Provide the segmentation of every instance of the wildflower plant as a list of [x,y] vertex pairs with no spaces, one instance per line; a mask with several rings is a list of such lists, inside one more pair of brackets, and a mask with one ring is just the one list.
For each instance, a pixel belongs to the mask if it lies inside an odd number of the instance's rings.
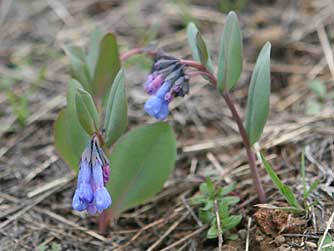
[[[238,197],[229,195],[235,188],[235,184],[231,184],[225,187],[221,187],[217,188],[209,177],[206,181],[200,185],[200,194],[193,197],[191,201],[193,205],[201,205],[199,212],[199,217],[202,222],[211,225],[207,233],[207,238],[210,239],[217,238],[219,232],[224,234],[228,231],[234,229],[240,222],[243,216],[239,215],[230,215],[231,211],[231,207],[238,203],[240,199]],[[228,237],[233,238],[233,234]],[[217,220],[220,220],[219,224],[218,225]],[[220,226],[221,230],[219,231],[218,228]]]
[[[86,210],[92,213],[101,212],[110,206],[106,219],[117,216],[120,212],[145,202],[159,191],[173,169],[176,156],[176,139],[171,127],[166,121],[169,114],[169,104],[175,99],[190,94],[191,78],[200,75],[215,87],[226,102],[239,129],[247,154],[256,189],[261,202],[265,201],[265,195],[259,178],[252,146],[259,140],[266,122],[269,110],[270,80],[270,43],[266,43],[259,54],[250,83],[245,122],[241,120],[230,94],[240,77],[243,63],[242,37],[236,13],[232,12],[227,16],[221,39],[217,69],[216,71],[205,40],[195,25],[191,22],[186,29],[193,60],[179,59],[162,51],[148,48],[136,48],[119,55],[116,37],[111,33],[104,34],[98,30],[93,33],[87,50],[76,47],[64,47],[71,63],[72,78],[69,82],[67,94],[67,107],[61,111],[55,123],[55,145],[59,153],[68,165],[78,172],[78,184],[73,199],[73,208],[79,210]],[[125,133],[127,126],[127,102],[125,80],[125,73],[121,64],[130,57],[139,54],[143,54],[153,59],[152,69],[143,85],[143,89],[149,96],[143,107],[147,114],[161,121],[156,123],[135,128]],[[110,178],[108,183],[109,168],[103,169],[110,166]]]

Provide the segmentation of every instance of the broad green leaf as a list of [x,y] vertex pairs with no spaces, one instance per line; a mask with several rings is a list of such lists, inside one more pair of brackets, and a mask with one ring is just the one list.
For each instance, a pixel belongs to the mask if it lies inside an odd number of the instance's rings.
[[271,45],[268,41],[263,47],[257,59],[251,79],[249,88],[247,104],[246,121],[246,127],[249,139],[252,146],[260,137],[268,117],[269,109],[270,83],[270,51]]
[[81,127],[76,117],[67,110],[63,109],[59,114],[55,122],[54,127],[54,143],[57,151],[64,161],[72,168],[77,171],[78,169],[78,164],[82,153],[85,147],[89,141],[89,137],[85,131]]
[[219,214],[221,218],[227,218],[229,215],[229,206],[227,204],[220,200],[219,202],[218,200],[218,204]]
[[238,203],[239,203],[240,200],[239,197],[233,196],[225,196],[227,197],[223,197],[223,198],[219,200],[223,203],[229,206],[232,206]]
[[112,214],[116,217],[120,212],[143,203],[151,198],[162,189],[164,183],[174,168],[174,164],[176,157],[176,140],[172,129],[169,124],[161,122],[133,129],[125,135],[116,143],[110,156],[111,168],[110,182],[107,185],[113,199],[113,203],[111,209]]
[[269,175],[271,179],[280,192],[284,197],[290,206],[297,208],[302,210],[302,208],[299,204],[294,194],[290,188],[282,182],[275,172],[274,170],[269,163],[269,161],[268,163],[262,154],[261,153],[261,158],[264,165],[266,171]]
[[205,210],[201,208],[199,210],[199,220],[200,218],[201,222],[206,223],[210,223],[210,222],[214,216],[212,212],[212,210]]
[[89,70],[90,76],[94,76],[96,66],[99,54],[99,48],[101,40],[103,36],[103,32],[102,29],[98,28],[96,28],[91,34],[90,36],[88,48],[88,52],[86,58],[86,62]]
[[224,27],[221,39],[219,55],[218,74],[217,78],[218,80],[218,90],[221,92],[228,90],[235,86],[240,77],[242,71],[243,61],[243,54],[242,37],[238,20],[237,15],[233,11],[228,14]]
[[106,109],[104,128],[105,130],[105,142],[108,147],[115,142],[124,132],[127,126],[127,100],[125,86],[124,71],[121,69],[117,75],[111,88],[108,99]]
[[240,215],[233,215],[231,216],[230,216],[226,218],[221,219],[222,230],[225,231],[235,228],[240,222],[242,218],[242,216]]
[[84,61],[84,56],[85,58],[84,52],[81,48],[77,47],[70,47],[66,46],[65,45],[64,50],[67,56],[69,57],[71,66],[72,76],[75,79],[81,84],[84,89],[90,92],[91,92],[91,77],[90,77],[88,68]]
[[75,100],[76,106],[76,110],[79,121],[81,125],[89,135],[91,135],[98,130],[99,126],[99,116],[97,111],[93,100],[91,96],[88,92],[81,88],[78,88],[76,92]]
[[203,208],[201,209],[205,210],[209,210],[213,208],[214,206],[214,202],[212,200],[208,199],[207,199]]
[[208,239],[212,239],[217,238],[218,235],[217,224],[215,220],[214,222],[212,222],[211,226],[208,231],[207,233],[207,237]]
[[199,62],[205,66],[206,66],[209,71],[213,73],[213,67],[209,51],[208,50],[205,42],[197,28],[195,24],[191,22],[191,23],[188,24],[187,29],[187,35],[188,41],[192,55],[192,56],[194,60]]
[[218,192],[218,196],[221,197],[222,197],[229,194],[230,193],[235,189],[235,183],[231,183],[233,184],[230,184],[224,187],[221,187]]
[[106,92],[111,86],[116,75],[120,69],[120,64],[119,53],[116,39],[115,35],[111,33],[107,33],[102,39],[100,43],[99,50],[99,55],[97,61],[94,75],[93,86],[93,93],[99,96],[103,96]]
[[190,199],[192,205],[197,205],[202,204],[206,202],[206,197],[203,195],[197,195]]

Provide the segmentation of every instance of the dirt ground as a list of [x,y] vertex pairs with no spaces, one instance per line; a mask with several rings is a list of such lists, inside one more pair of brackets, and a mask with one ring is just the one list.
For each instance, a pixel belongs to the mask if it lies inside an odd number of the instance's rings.
[[[190,58],[185,29],[186,21],[195,20],[212,50],[213,61],[217,62],[219,41],[226,15],[219,10],[219,1],[192,1],[185,5],[177,1],[156,1],[152,0],[126,1],[115,0],[107,1],[85,0],[62,1],[42,0],[1,0],[0,5],[0,245],[1,250],[218,250],[218,241],[205,239],[207,226],[200,225],[195,215],[198,209],[189,203],[189,199],[197,192],[203,176],[216,172],[216,184],[223,185],[238,182],[235,192],[242,200],[233,210],[244,218],[235,231],[239,238],[234,241],[224,240],[223,250],[230,251],[282,251],[317,250],[317,243],[325,231],[334,234],[331,216],[334,208],[334,113],[333,99],[326,96],[317,112],[310,115],[307,107],[318,97],[307,85],[316,79],[324,82],[328,96],[333,90],[334,69],[333,52],[334,30],[334,0],[249,0],[239,14],[244,40],[245,69],[239,82],[232,94],[241,114],[245,109],[248,85],[255,60],[261,46],[268,40],[272,42],[272,88],[270,117],[261,140],[255,149],[263,151],[285,183],[291,186],[298,199],[302,199],[302,186],[300,172],[300,154],[305,149],[307,180],[309,184],[316,180],[321,182],[308,200],[318,202],[306,216],[297,216],[287,212],[268,209],[268,205],[256,208],[257,201],[249,171],[245,152],[228,108],[214,89],[198,77],[191,82],[191,95],[172,103],[169,121],[173,126],[178,140],[178,158],[174,172],[158,195],[146,204],[123,213],[117,222],[112,222],[105,235],[98,233],[97,218],[71,209],[71,200],[75,187],[75,175],[58,156],[53,145],[53,124],[59,110],[66,105],[66,88],[69,77],[69,62],[61,49],[64,44],[86,45],[90,32],[97,26],[116,33],[122,51],[154,41],[167,52],[183,58]],[[139,58],[126,64],[130,127],[154,121],[143,112],[143,105],[147,97],[141,88],[148,68],[146,63]],[[259,163],[259,169],[264,183],[269,205],[284,205],[283,199]]]

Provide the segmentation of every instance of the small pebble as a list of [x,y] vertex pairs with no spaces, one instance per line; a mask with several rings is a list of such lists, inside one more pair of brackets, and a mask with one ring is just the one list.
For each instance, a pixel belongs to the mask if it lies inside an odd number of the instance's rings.
[[278,246],[281,244],[285,243],[285,237],[281,235],[278,235],[274,240],[275,244]]
[[245,240],[247,236],[247,230],[246,229],[242,229],[238,231],[238,234],[242,240]]

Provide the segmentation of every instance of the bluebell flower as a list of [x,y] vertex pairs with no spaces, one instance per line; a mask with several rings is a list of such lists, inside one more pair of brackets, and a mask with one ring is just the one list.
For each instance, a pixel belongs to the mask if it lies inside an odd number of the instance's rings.
[[151,116],[157,118],[155,119],[164,120],[167,118],[169,111],[168,104],[176,97],[182,97],[186,95],[189,91],[189,83],[188,78],[185,74],[184,69],[184,65],[181,64],[179,60],[173,57],[168,56],[163,54],[157,56],[153,65],[151,72],[147,78],[146,82],[144,84],[144,88],[145,92],[151,95],[144,105],[144,110]]
[[73,197],[72,204],[73,209],[80,211],[87,210],[89,214],[94,214],[97,212],[101,212],[106,209],[111,205],[112,201],[110,196],[105,186],[109,179],[110,171],[109,163],[102,150],[99,145],[96,135],[94,135],[91,140],[89,144],[86,148],[83,153],[80,161],[80,165],[78,177],[77,187]]
[[163,120],[167,118],[169,112],[168,107],[169,101],[165,99],[166,94],[167,94],[170,89],[171,85],[171,81],[165,81],[164,83],[157,92],[156,94],[151,96],[146,102],[144,106],[144,110],[150,115],[156,118],[156,119]]

